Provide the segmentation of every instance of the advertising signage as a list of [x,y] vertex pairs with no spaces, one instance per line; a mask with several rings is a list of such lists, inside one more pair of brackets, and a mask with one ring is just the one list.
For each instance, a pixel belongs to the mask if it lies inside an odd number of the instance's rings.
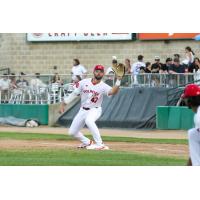
[[138,35],[138,39],[141,40],[165,40],[182,39],[193,39],[198,35],[200,34],[198,33],[139,33]]
[[136,34],[130,33],[27,33],[27,41],[34,42],[56,41],[108,41],[127,40],[131,40],[136,38]]

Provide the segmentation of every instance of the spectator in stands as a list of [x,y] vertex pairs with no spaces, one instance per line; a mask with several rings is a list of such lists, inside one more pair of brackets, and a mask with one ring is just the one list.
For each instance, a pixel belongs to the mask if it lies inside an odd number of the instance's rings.
[[[169,68],[169,74],[171,74],[170,79],[170,85],[172,86],[176,86],[176,84],[183,84],[184,82],[185,75],[184,77],[183,73],[185,73],[185,66],[180,64],[180,60],[178,58],[174,58],[173,63]],[[179,74],[181,73],[181,75],[177,75]]]
[[165,64],[162,64],[160,71],[160,75],[161,77],[160,76],[162,83],[160,84],[167,86],[165,87],[169,87],[169,75],[167,75],[170,67],[173,63],[172,58],[168,57],[165,62]]
[[127,74],[131,74],[131,68],[130,59],[126,58],[125,61],[125,73]]
[[180,54],[174,54],[174,60],[176,58],[180,60]]
[[35,73],[35,75],[36,77],[31,80],[30,83],[31,88],[34,89],[43,88],[47,86],[44,82],[43,84],[43,82],[40,78],[40,73]]
[[16,89],[18,87],[16,83],[16,78],[15,73],[11,73],[10,76],[10,89]]
[[140,74],[147,74],[149,75],[144,75],[140,77],[141,82],[144,84],[148,84],[148,86],[151,80],[151,74],[150,76],[151,70],[151,63],[149,62],[147,62],[145,63],[146,67],[141,67],[140,70]]
[[[160,63],[160,58],[159,56],[155,56],[155,63],[152,64],[151,69],[151,73],[158,74],[160,72],[162,65],[161,61]],[[155,86],[158,86],[160,83],[160,76],[158,75],[153,75],[151,76],[152,80],[152,84]]]
[[160,61],[160,57],[159,56],[155,56],[155,63],[152,64],[151,68],[151,72],[154,73],[159,73],[160,70],[162,66],[162,63]]
[[108,74],[106,76],[106,78],[105,83],[112,87],[114,85],[114,81],[115,77],[114,71],[112,71],[108,72]]
[[162,65],[160,71],[160,73],[168,74],[168,72],[170,67],[173,63],[172,58],[168,57],[170,58],[167,58],[165,64]]
[[[115,75],[113,69],[112,71],[112,67],[108,67],[105,74],[105,79],[106,77],[105,83],[112,87],[114,83]],[[118,63],[117,58],[116,56],[112,56],[112,66],[117,64]]]
[[191,48],[192,47],[187,46],[185,49],[185,58],[186,56],[185,60],[183,60],[182,64],[184,64],[188,66],[189,68],[190,66],[190,64],[191,66],[194,61],[194,58],[195,54]]
[[176,57],[173,61],[173,63],[169,68],[169,73],[172,74],[185,73],[185,67],[184,66],[180,64],[180,60],[177,58]]
[[8,101],[8,97],[10,85],[11,80],[8,78],[8,74],[3,74],[3,76],[0,80],[0,86],[1,96],[1,100],[3,103],[7,103]]
[[64,82],[63,81],[59,75],[58,73],[55,73],[52,79],[52,83],[57,83],[61,85],[63,85]]
[[[114,70],[113,72],[112,67],[108,67],[105,74],[106,76],[114,74]],[[113,65],[114,65],[118,63],[117,60],[118,59],[114,56],[113,55],[112,64]]]
[[146,67],[141,67],[140,69],[140,73],[151,73],[151,63],[149,62],[147,62],[145,63]]
[[3,74],[3,76],[0,80],[0,90],[8,90],[9,89],[11,80],[8,78],[8,74]]
[[198,72],[196,71],[200,70],[200,60],[197,56],[194,60],[193,64],[190,66],[189,65],[189,70],[187,70],[191,73]]
[[82,65],[80,63],[79,59],[73,59],[73,66],[71,71],[72,77],[72,82],[74,83],[78,82],[83,79],[86,78],[87,74],[87,72],[86,68]]
[[20,88],[27,88],[25,87],[29,86],[29,84],[27,80],[25,79],[25,75],[27,75],[23,72],[20,72],[20,74],[19,78],[16,82],[17,86]]
[[131,68],[132,77],[133,77],[134,84],[138,84],[138,75],[140,72],[140,68],[142,67],[146,67],[144,61],[143,63],[144,56],[143,55],[139,55],[138,57],[138,61],[134,63],[133,64]]
[[130,77],[131,73],[131,68],[130,59],[126,58],[125,61],[125,75],[122,80],[121,82],[121,86],[126,86],[126,87],[130,85],[131,81],[131,75]]

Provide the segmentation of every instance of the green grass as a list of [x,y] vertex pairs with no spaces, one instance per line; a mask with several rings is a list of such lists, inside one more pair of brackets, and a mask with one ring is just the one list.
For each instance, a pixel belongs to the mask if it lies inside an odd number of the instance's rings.
[[[0,139],[7,139],[26,140],[73,140],[73,138],[67,135],[59,134],[49,134],[31,133],[24,133],[6,132],[0,132]],[[118,137],[104,136],[102,137],[105,142],[122,142],[141,143],[148,143],[167,144],[188,144],[188,140],[184,139],[160,139],[144,138],[140,138],[122,137]],[[90,136],[89,136],[90,138],[92,137]]]
[[152,155],[139,154],[133,153],[120,152],[108,151],[96,151],[76,150],[77,151],[69,150],[46,150],[27,150],[26,151],[20,150],[0,150],[0,166],[182,166],[186,164],[186,159],[182,159],[171,157],[164,157]]
[[[94,151],[61,149],[28,149],[24,150],[0,150],[0,166],[181,166],[186,164],[186,158],[181,158],[165,156],[157,156],[148,154],[136,153],[123,152],[109,151]],[[25,140],[74,140],[67,135],[55,134],[24,133],[13,133],[0,132],[0,140],[8,139]],[[187,140],[183,139],[150,139],[140,138],[120,137],[116,137],[104,136],[103,139],[106,142],[110,141],[117,142],[144,143],[181,144],[187,144]]]

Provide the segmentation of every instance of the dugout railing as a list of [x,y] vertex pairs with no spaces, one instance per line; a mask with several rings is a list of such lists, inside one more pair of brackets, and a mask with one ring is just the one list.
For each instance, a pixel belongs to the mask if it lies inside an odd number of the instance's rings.
[[[60,102],[70,93],[73,91],[73,84],[71,80],[71,74],[63,74],[59,75],[61,80],[60,82],[54,83],[52,82],[54,74],[42,74],[38,76],[34,75],[22,75],[24,76],[6,75],[7,76],[0,75],[0,103],[21,104],[52,104]],[[176,92],[177,88],[183,87],[189,83],[195,82],[198,84],[200,83],[199,79],[199,73],[190,73],[186,74],[139,74],[135,76],[129,75],[131,74],[126,74],[122,80],[121,85],[122,89],[124,87],[132,88],[137,87],[158,87],[169,88],[169,92]],[[113,86],[116,80],[116,78],[112,75],[105,75],[104,80],[108,85]],[[90,74],[86,77],[91,77],[94,75]],[[170,93],[169,95],[169,103],[170,101]]]

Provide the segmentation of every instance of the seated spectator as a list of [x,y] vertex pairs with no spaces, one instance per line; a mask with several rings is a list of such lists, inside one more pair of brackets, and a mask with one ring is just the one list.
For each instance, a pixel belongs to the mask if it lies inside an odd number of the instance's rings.
[[40,73],[35,73],[35,76],[37,76],[30,81],[30,85],[32,89],[36,89],[45,87],[48,86],[44,83],[42,82],[44,81],[40,80]]
[[86,78],[87,74],[87,72],[86,68],[82,65],[80,63],[79,59],[73,59],[73,66],[71,71],[72,77],[72,82],[74,82],[74,83],[78,82],[83,79]]
[[22,72],[20,72],[20,74],[19,78],[16,82],[17,86],[20,88],[27,88],[25,87],[29,86],[29,84],[27,80],[26,81],[25,76],[26,74]]
[[61,85],[63,85],[64,82],[63,81],[60,77],[58,73],[55,73],[55,74],[52,79],[52,83],[57,83]]

